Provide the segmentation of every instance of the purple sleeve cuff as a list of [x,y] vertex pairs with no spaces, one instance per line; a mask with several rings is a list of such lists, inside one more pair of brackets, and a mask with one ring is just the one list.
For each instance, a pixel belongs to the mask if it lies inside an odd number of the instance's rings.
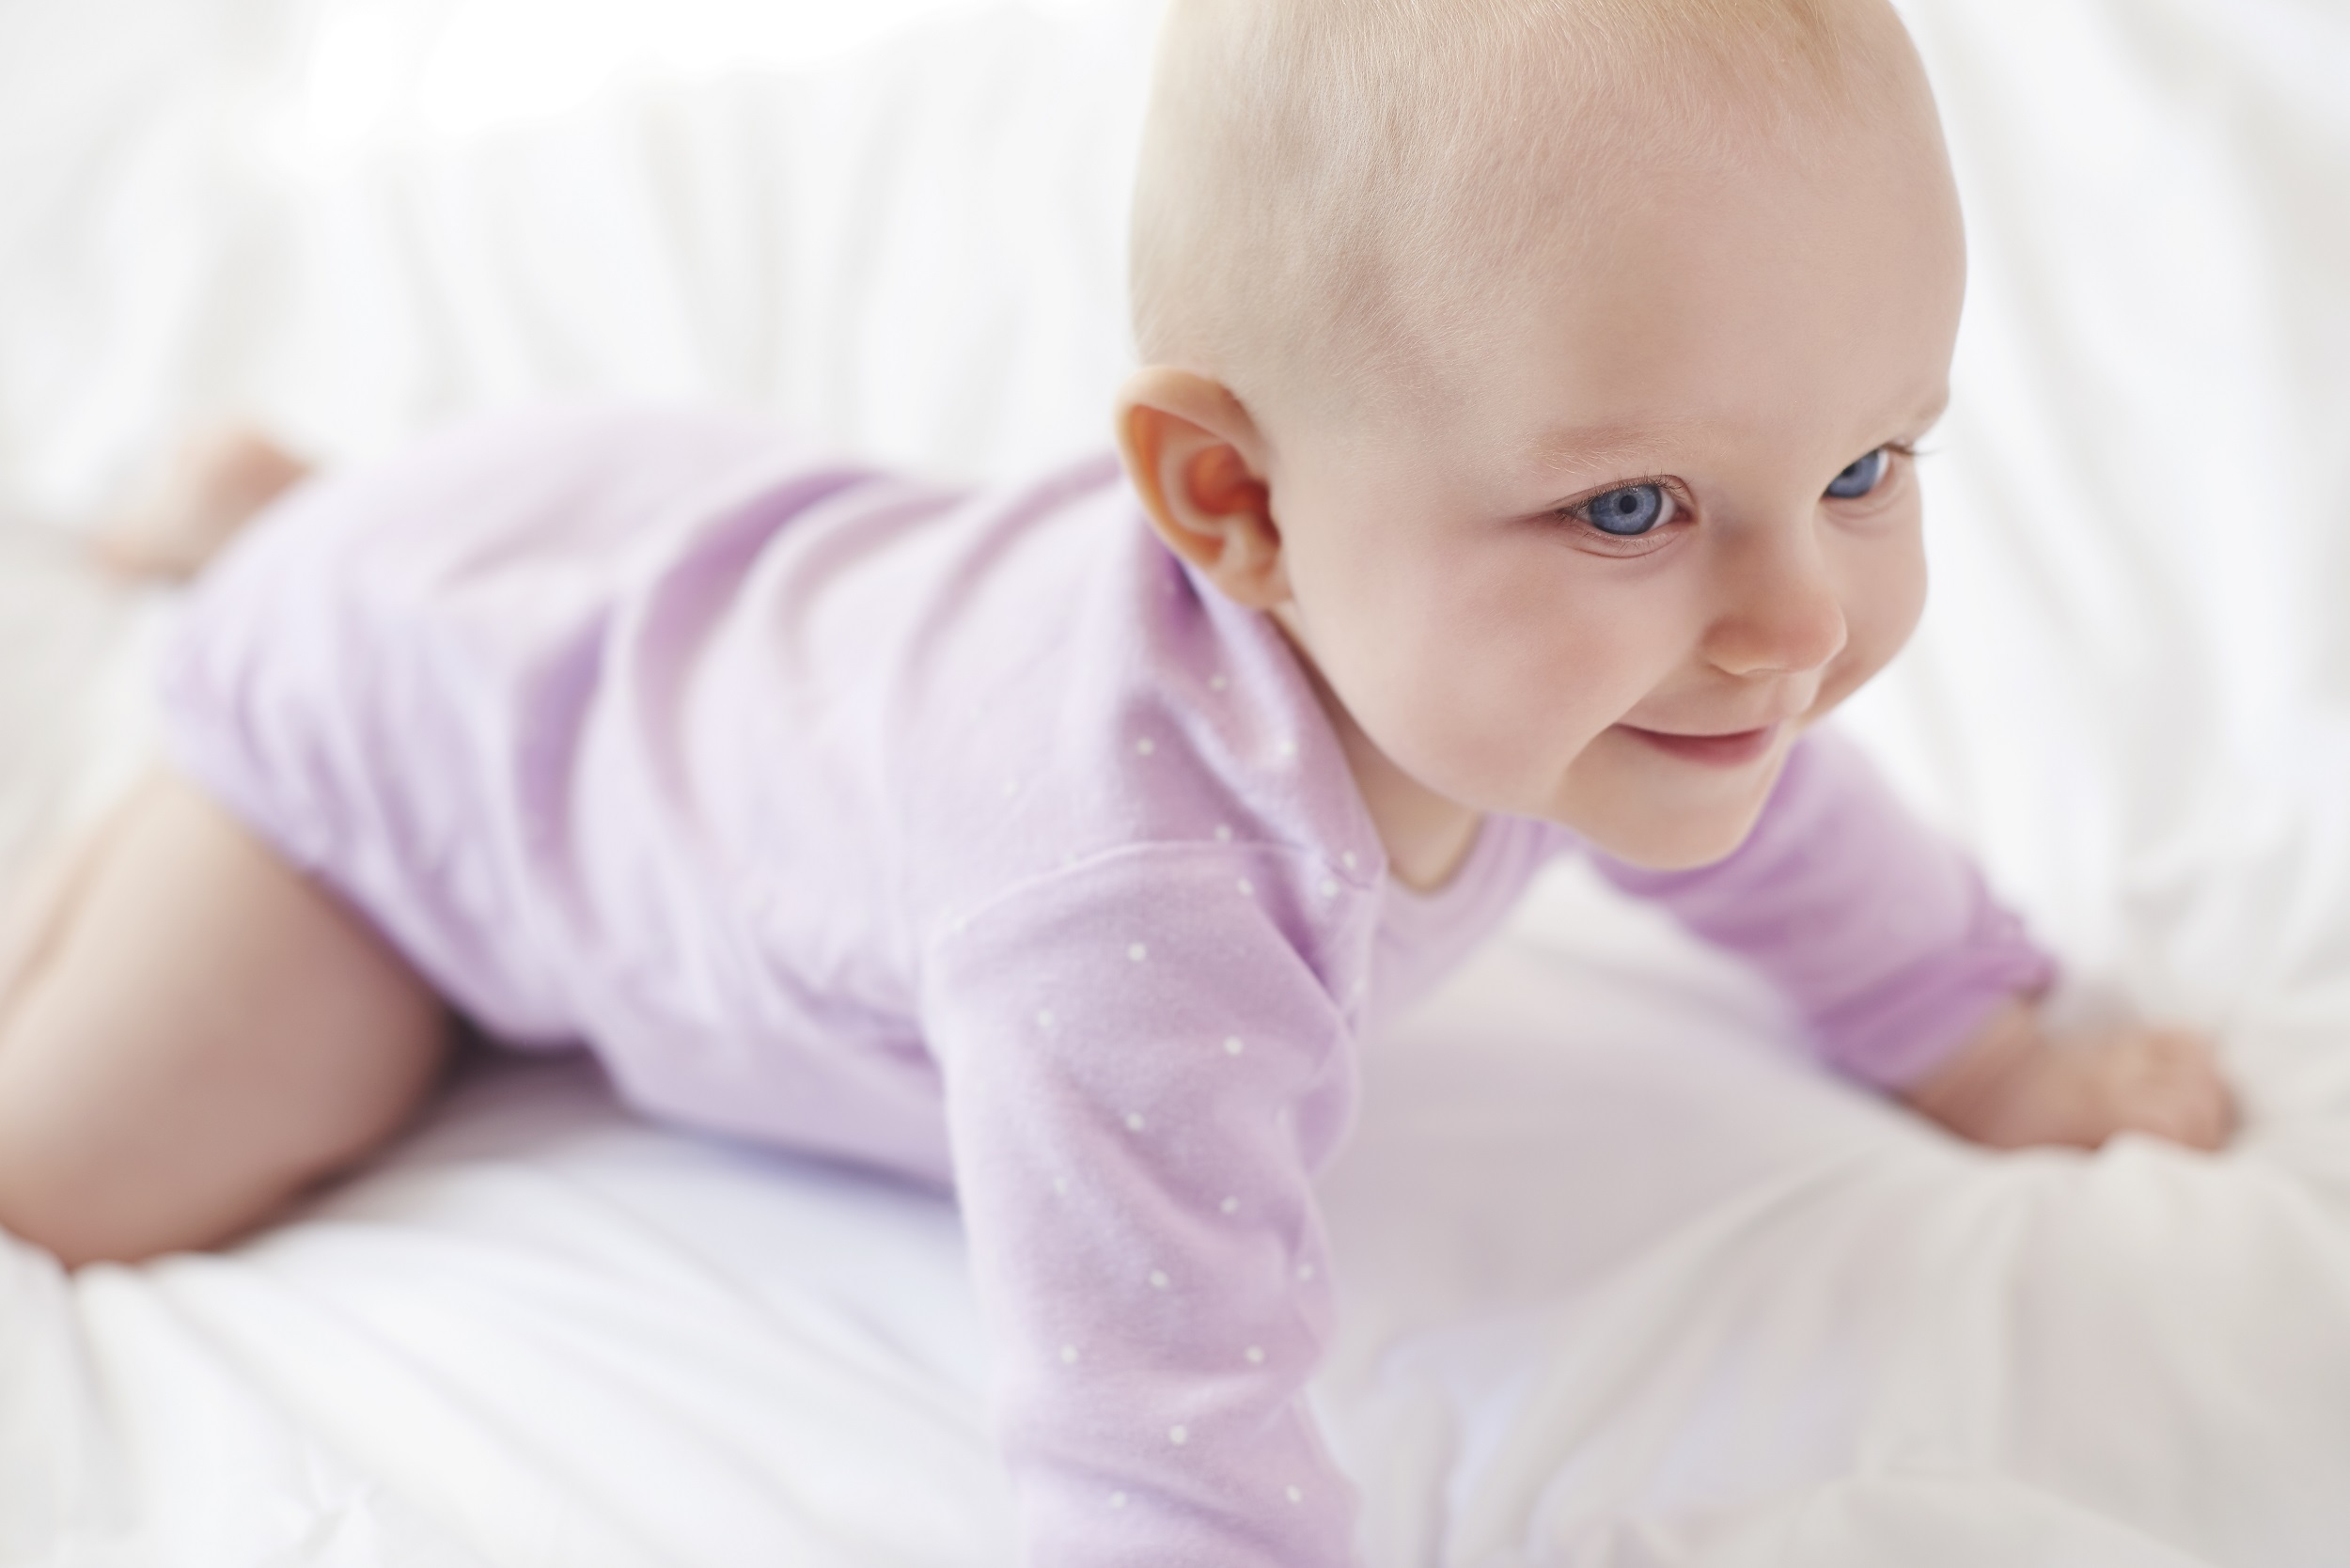
[[1996,902],[1969,856],[1917,821],[1894,797],[1859,749],[1833,732],[1815,732],[1798,743],[1767,806],[1743,846],[1720,863],[1693,870],[1655,873],[1596,855],[1598,869],[1621,889],[1662,904],[1697,935],[1746,957],[1781,987],[1807,1019],[1822,1060],[1841,1073],[1882,1089],[1902,1090],[1930,1075],[2009,998],[2044,992],[2054,980],[2055,964],[2029,936],[2020,918]]

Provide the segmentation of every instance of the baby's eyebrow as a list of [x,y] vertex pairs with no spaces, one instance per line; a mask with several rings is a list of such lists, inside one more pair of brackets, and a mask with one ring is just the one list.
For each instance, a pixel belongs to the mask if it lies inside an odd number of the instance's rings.
[[1659,423],[1621,423],[1558,427],[1536,437],[1526,448],[1528,463],[1548,472],[1601,468],[1622,469],[1654,464],[1658,459],[1683,444],[1699,421],[1675,420]]
[[[1675,450],[1685,450],[1691,435],[1706,427],[1700,418],[1558,426],[1535,437],[1524,450],[1528,464],[1547,474],[1606,470],[1619,474],[1662,468]],[[1917,427],[1932,427],[1945,416],[1951,397],[1945,383],[1919,400],[1906,422]]]

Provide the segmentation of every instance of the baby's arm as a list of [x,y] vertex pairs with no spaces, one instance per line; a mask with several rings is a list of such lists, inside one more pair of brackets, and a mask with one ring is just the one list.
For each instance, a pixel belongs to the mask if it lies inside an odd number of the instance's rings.
[[2205,1045],[2179,1032],[2126,1029],[2073,1042],[2053,1042],[2042,1029],[2036,1002],[2054,979],[2054,967],[1959,850],[1921,825],[1888,791],[1861,751],[1832,732],[1813,732],[1799,745],[1769,805],[1741,850],[1715,867],[1659,874],[1600,859],[1600,870],[1627,890],[1660,902],[1694,932],[1751,960],[1785,990],[1810,1022],[1825,1060],[1841,1072],[1887,1091],[1965,1137],[2001,1147],[2051,1142],[2092,1146],[2120,1130],[2142,1130],[2213,1148],[2232,1123],[2232,1108]]
[[995,1365],[996,1416],[1020,1505],[1027,1561],[1057,1564],[1213,1562],[1241,1568],[1340,1568],[1350,1561],[1355,1497],[1324,1451],[1303,1396],[1335,1316],[1311,1176],[1340,1137],[1355,1096],[1349,1029],[1333,992],[1351,995],[1355,980],[1299,949],[1299,900],[1319,900],[1321,920],[1369,897],[1325,873],[1289,874],[1287,851],[1230,849],[1136,848],[1050,876],[938,935],[924,960],[923,1025],[943,1069],[958,1191]]

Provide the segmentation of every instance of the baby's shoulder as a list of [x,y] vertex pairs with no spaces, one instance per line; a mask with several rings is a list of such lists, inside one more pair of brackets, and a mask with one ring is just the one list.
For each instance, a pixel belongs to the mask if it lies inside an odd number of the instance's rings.
[[961,918],[1016,895],[1024,906],[1050,898],[1159,900],[1172,919],[1176,888],[1194,909],[1260,893],[1267,909],[1312,908],[1323,888],[1367,885],[1382,855],[1337,738],[1286,640],[1265,617],[1227,602],[1165,549],[1127,497],[1123,508],[1066,542],[1060,570],[1040,567],[1026,597],[1006,596],[989,624],[966,623],[906,680],[913,699],[889,788],[899,800],[915,897],[938,916]]
[[1338,1036],[1352,1031],[1369,987],[1379,909],[1379,886],[1358,856],[1354,868],[1310,845],[1246,839],[1153,840],[1110,847],[1012,884],[973,905],[940,915],[928,933],[923,964],[932,1000],[1012,990],[1038,1002],[1035,1011],[1069,1021],[1078,1001],[1094,1014],[1281,1015],[1292,1018],[1292,1032]]

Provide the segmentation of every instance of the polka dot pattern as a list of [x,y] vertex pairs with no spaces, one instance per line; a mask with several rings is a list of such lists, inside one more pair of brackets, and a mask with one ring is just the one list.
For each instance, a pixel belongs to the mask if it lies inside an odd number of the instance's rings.
[[[1016,1383],[1030,1432],[1064,1419],[1104,1435],[1064,1478],[1093,1482],[1069,1499],[1098,1511],[1118,1487],[1124,1512],[1105,1533],[1148,1528],[1173,1547],[1182,1498],[1208,1486],[1281,1512],[1279,1533],[1295,1544],[1338,1542],[1344,1527],[1340,1493],[1324,1484],[1300,1403],[1330,1308],[1316,1274],[1322,1244],[1299,1155],[1318,1160],[1342,1109],[1352,1080],[1319,1072],[1350,1027],[1334,992],[1355,982],[1356,966],[1292,947],[1295,924],[1326,918],[1325,888],[1349,896],[1336,844],[1315,853],[1275,837],[1237,848],[1256,829],[1212,814],[1183,851],[1198,869],[1159,854],[1092,855],[1064,875],[1082,886],[1131,872],[1126,902],[1060,918],[1053,944],[996,946],[983,929],[998,911],[982,904],[981,935],[955,949],[964,975],[1018,998],[1009,1041],[978,1040],[953,1068],[983,1074],[994,1051],[1026,1053],[1017,1081],[1041,1084],[1042,1095],[1002,1101],[991,1147],[957,1149],[970,1168],[1028,1169],[1032,1198],[995,1247],[1017,1249],[1018,1262],[995,1265],[1018,1298],[990,1304],[1010,1320],[1009,1347],[1029,1369]],[[1236,1419],[1206,1422],[1193,1400],[1203,1374],[1230,1388]],[[1281,1488],[1292,1480],[1321,1502],[1292,1516]],[[972,1208],[974,1245],[1010,1208]],[[1343,1561],[1319,1548],[1293,1554],[1300,1565]],[[1233,848],[1205,841],[1219,825],[1232,834]],[[1159,736],[1159,763],[1170,761],[1173,741]]]

